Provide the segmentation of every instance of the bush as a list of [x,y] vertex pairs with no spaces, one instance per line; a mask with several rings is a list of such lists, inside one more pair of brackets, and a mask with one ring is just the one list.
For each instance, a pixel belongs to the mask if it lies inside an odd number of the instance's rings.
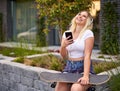
[[120,89],[120,73],[117,75],[112,76],[112,77],[108,84],[109,84],[109,86],[111,90],[112,91],[119,91]]
[[37,32],[36,36],[37,34],[36,39],[36,46],[39,47],[37,46],[42,47],[43,47],[47,45],[46,40],[46,35],[44,30],[45,28],[45,18],[43,17],[37,20]]
[[105,71],[107,71],[113,68],[115,68],[119,66],[120,66],[120,62],[93,62],[94,69],[95,73],[99,73]]
[[62,59],[58,59],[58,58],[51,54],[52,55],[42,56],[29,59],[24,59],[24,64],[33,66],[40,67],[48,69],[57,70],[58,71],[62,71],[63,67],[64,67],[64,63]]
[[103,21],[103,30],[102,39],[101,48],[101,52],[104,54],[112,54],[114,55],[119,54],[119,35],[118,22],[117,22],[119,17],[118,16],[116,9],[117,8],[117,4],[114,2],[108,2],[104,4],[103,13],[104,20]]

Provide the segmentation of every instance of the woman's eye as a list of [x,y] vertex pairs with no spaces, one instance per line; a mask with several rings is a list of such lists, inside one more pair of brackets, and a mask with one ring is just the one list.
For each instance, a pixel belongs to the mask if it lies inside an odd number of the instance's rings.
[[85,14],[83,17],[87,18],[86,17]]

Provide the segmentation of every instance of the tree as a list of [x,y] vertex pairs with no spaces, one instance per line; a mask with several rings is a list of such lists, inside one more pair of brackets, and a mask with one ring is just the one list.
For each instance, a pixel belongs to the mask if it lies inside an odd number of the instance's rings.
[[38,12],[39,18],[42,17],[46,17],[46,25],[52,27],[57,28],[55,29],[59,31],[59,37],[61,41],[61,38],[63,31],[67,30],[68,25],[70,25],[71,20],[79,11],[84,10],[89,10],[92,5],[92,0],[35,0],[37,9],[38,9]]
[[36,36],[37,34],[36,39],[36,46],[42,47],[47,45],[46,42],[46,35],[44,31],[45,27],[45,22],[44,24],[45,20],[45,17],[41,17],[41,18],[37,20],[37,32]]

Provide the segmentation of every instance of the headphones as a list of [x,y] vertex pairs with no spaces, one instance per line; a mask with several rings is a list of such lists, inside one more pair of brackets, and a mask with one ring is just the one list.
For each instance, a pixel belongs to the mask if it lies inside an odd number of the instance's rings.
[[89,19],[91,20],[89,24],[87,25],[91,25],[93,22],[93,18]]

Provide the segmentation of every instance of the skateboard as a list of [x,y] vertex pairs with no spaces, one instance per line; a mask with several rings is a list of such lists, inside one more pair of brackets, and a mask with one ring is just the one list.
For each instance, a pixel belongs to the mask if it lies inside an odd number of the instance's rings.
[[[81,76],[82,78],[83,74],[75,73],[59,73],[45,72],[41,72],[40,75],[40,79],[47,82],[58,82],[73,83],[77,83],[77,81]],[[90,79],[89,84],[92,85],[99,85],[107,82],[108,80],[109,82],[110,76],[108,75],[100,75],[90,74]]]

